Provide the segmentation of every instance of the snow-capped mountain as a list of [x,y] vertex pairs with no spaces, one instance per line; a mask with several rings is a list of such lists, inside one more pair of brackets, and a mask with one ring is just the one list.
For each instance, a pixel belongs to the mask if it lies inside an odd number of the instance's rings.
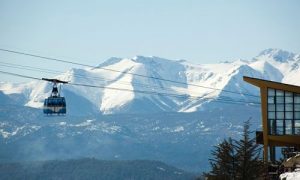
[[[277,49],[267,49],[251,60],[238,60],[231,62],[223,62],[216,64],[203,64],[201,65],[193,64],[183,60],[176,61],[155,57],[149,57],[137,56],[131,59],[125,58],[112,58],[106,61],[95,68],[83,69],[72,69],[62,74],[56,76],[56,78],[79,84],[85,84],[104,87],[102,88],[91,88],[67,85],[63,87],[63,93],[69,101],[70,108],[69,112],[79,113],[72,110],[72,103],[81,104],[86,108],[82,113],[90,113],[99,112],[105,114],[128,113],[171,112],[192,112],[201,110],[203,105],[213,101],[217,98],[223,97],[250,102],[256,102],[257,100],[250,96],[243,95],[248,94],[258,95],[257,89],[246,83],[242,80],[242,76],[247,76],[261,78],[269,80],[300,85],[297,76],[299,69],[300,55]],[[0,84],[0,89],[4,94],[11,95],[23,95],[22,102],[26,106],[37,108],[41,108],[43,104],[43,100],[50,94],[51,88],[50,83],[37,81],[26,84]],[[138,93],[141,91],[186,95],[186,98],[175,96],[169,96],[145,93]],[[232,91],[242,93],[240,94],[232,94],[225,91]],[[127,91],[121,91],[115,90],[115,88],[129,90]],[[212,88],[226,90],[220,91]],[[165,79],[169,81],[160,80]]]
[[[300,55],[277,49],[267,49],[251,60],[239,60],[214,64],[193,64],[183,60],[170,60],[157,57],[111,58],[94,68],[78,69],[71,69],[63,74],[52,75],[56,78],[78,84],[85,84],[97,86],[103,88],[91,88],[80,86],[66,85],[62,86],[62,94],[67,98],[67,116],[57,117],[45,117],[42,113],[41,109],[44,99],[50,94],[51,84],[40,81],[34,81],[25,84],[5,83],[0,83],[0,161],[36,160],[86,157],[95,157],[103,159],[143,159],[160,160],[184,169],[195,171],[208,170],[208,157],[211,147],[227,136],[237,137],[242,129],[242,123],[250,118],[254,129],[260,128],[260,106],[249,102],[260,102],[259,97],[248,95],[259,95],[258,89],[241,80],[243,76],[255,77],[274,81],[300,85],[298,80],[300,60]],[[183,96],[173,96],[169,94],[179,94]],[[236,100],[242,103],[235,104]],[[165,79],[169,81],[160,80]]]

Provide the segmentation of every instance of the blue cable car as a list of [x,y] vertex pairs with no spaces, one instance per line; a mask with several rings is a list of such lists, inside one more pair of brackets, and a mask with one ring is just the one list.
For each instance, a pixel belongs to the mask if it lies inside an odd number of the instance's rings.
[[48,97],[44,102],[44,110],[43,108],[44,114],[50,115],[53,114],[62,114],[62,115],[66,114],[66,102],[64,97]]
[[58,83],[66,83],[68,82],[58,80],[56,79],[49,79],[43,78],[43,80],[52,82],[53,84],[53,88],[50,97],[49,97],[44,100],[44,108],[43,110],[44,114],[49,115],[65,115],[66,113],[66,102],[65,98],[60,96],[60,93],[58,89]]

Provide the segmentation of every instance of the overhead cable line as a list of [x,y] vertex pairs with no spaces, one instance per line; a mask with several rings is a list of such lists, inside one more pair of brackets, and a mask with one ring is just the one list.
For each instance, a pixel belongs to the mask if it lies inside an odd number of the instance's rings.
[[180,98],[200,100],[215,100],[221,102],[240,103],[238,104],[245,103],[246,103],[258,105],[261,103],[257,102],[251,102],[236,100],[232,100],[220,98],[205,98],[193,96],[176,94],[159,92],[150,91],[136,90],[127,89],[123,88],[107,87],[94,85],[90,85],[77,83],[68,83],[68,84],[77,86],[81,86],[94,88],[98,88],[123,91],[134,92],[138,93],[154,95],[165,96],[175,97]]
[[[13,68],[18,69],[33,71],[45,73],[55,74],[60,75],[57,73],[64,73],[66,72],[54,70],[42,68],[40,68],[29,66],[22,65],[10,63],[2,62],[0,60],[0,66],[5,67]],[[173,89],[166,87],[158,86],[147,84],[135,82],[130,82],[132,83],[125,81],[118,81],[119,84],[123,84],[130,85],[135,84],[142,87],[152,89],[157,88],[162,90],[169,91]],[[76,73],[71,74],[76,77],[86,79],[90,79],[104,81],[105,83],[111,81],[115,81],[115,79],[102,78],[102,77],[89,76]],[[183,90],[178,90],[181,91]],[[192,92],[194,92],[193,90]]]
[[30,76],[18,74],[17,73],[13,73],[4,71],[0,71],[0,73],[6,74],[19,77],[30,79],[37,80],[42,80],[42,79]]
[[[16,64],[10,63],[5,63],[0,61],[0,66],[8,67],[13,68],[26,70],[42,72],[50,73],[52,74],[63,73],[65,72],[60,71],[56,71],[48,69],[32,67],[33,66],[28,66]],[[90,76],[73,73],[72,75],[73,75],[76,77],[83,78],[88,80],[91,79],[105,81],[105,83],[109,81],[114,81],[114,79],[109,79],[97,77],[90,77]],[[133,84],[137,84],[141,87],[146,88],[150,88],[152,91],[153,89],[154,88],[152,87],[161,89],[161,90],[169,92],[169,91],[173,89],[169,88],[168,88],[160,86],[152,86],[140,83],[132,82]],[[123,81],[125,83],[117,82],[121,84],[132,85],[131,83]],[[209,92],[203,95],[202,94],[202,98],[212,93],[214,92]],[[219,98],[224,98],[228,99],[228,96],[219,96]],[[179,92],[183,93],[187,93],[186,92],[181,89],[179,89]],[[193,91],[188,91],[191,92],[195,92]]]
[[[242,101],[230,100],[214,98],[204,98],[193,96],[182,95],[176,94],[167,93],[163,93],[151,91],[134,90],[130,89],[122,88],[109,87],[92,85],[68,82],[69,85],[79,86],[95,88],[108,89],[113,90],[124,91],[140,93],[147,94],[165,96],[169,96],[173,97],[191,99],[208,100],[212,100],[221,102],[225,103],[236,104],[241,104],[258,105],[261,103],[257,102],[252,102]],[[0,70],[0,73],[6,74],[19,77],[30,79],[39,80],[43,80],[43,79],[25,75],[9,72]]]
[[64,73],[61,71],[52,70],[50,69],[40,68],[29,66],[21,65],[10,63],[0,62],[0,66],[5,67],[19,69],[33,71],[45,73],[49,73],[53,74]]
[[217,90],[223,92],[242,95],[240,94],[242,94],[246,96],[259,97],[259,96],[253,94],[236,92],[236,91],[227,90],[205,86],[177,81],[172,80],[168,79],[161,78],[139,74],[129,72],[125,72],[118,70],[107,68],[95,66],[90,65],[76,62],[66,60],[55,58],[48,57],[34,54],[23,52],[12,50],[11,50],[0,48],[0,51],[12,53],[22,55],[34,57],[48,60],[53,61],[70,64],[76,65],[83,66],[96,69],[100,69],[108,71],[120,73],[125,74],[129,74],[145,78],[153,79],[162,81],[174,83],[178,84],[182,84],[186,85],[199,87],[208,89]]

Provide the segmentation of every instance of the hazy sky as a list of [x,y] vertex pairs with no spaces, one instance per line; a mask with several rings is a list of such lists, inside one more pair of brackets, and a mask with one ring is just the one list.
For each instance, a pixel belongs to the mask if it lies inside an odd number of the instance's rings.
[[[244,0],[236,1],[230,0],[208,1],[194,0],[118,0],[97,1],[51,0],[47,1],[37,0],[18,1],[14,0],[0,0],[0,48],[22,51],[96,65],[113,56],[120,57],[132,57],[136,55],[158,56],[170,59],[184,59],[196,63],[213,63],[221,61],[231,61],[239,58],[250,59],[266,48],[279,48],[298,53],[300,52],[300,0]],[[0,51],[0,62],[10,62],[48,68],[60,67],[59,69],[71,68],[71,65],[61,65],[21,56],[13,56]],[[6,81],[8,77],[0,75],[0,81]]]

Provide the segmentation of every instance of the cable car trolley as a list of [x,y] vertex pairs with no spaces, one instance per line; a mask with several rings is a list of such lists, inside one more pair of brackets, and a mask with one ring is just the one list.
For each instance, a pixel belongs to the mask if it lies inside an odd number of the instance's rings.
[[43,110],[44,114],[49,115],[65,115],[66,113],[66,101],[64,97],[60,96],[60,92],[61,88],[59,90],[58,88],[58,84],[65,84],[69,82],[59,80],[57,79],[52,79],[42,78],[42,80],[48,81],[53,83],[53,86],[52,91],[50,97],[46,98],[44,101],[44,106]]

